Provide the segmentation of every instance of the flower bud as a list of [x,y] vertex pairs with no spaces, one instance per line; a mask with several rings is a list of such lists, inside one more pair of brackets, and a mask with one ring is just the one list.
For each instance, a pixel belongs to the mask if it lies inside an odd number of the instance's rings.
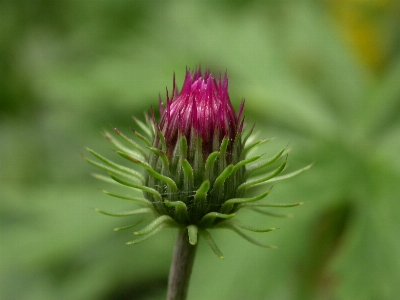
[[[240,120],[243,109],[243,102],[238,115],[234,111],[228,95],[228,80],[226,75],[223,81],[220,75],[218,83],[208,71],[202,76],[201,71],[197,69],[192,75],[188,70],[181,93],[177,92],[175,82],[171,98],[167,96],[167,100],[165,108],[160,102],[161,119],[159,123],[153,118],[155,132],[152,146],[160,152],[165,154],[168,164],[162,162],[162,157],[158,152],[154,151],[150,154],[149,163],[151,167],[159,173],[172,179],[176,185],[170,185],[164,181],[148,174],[146,178],[146,185],[157,190],[167,204],[166,211],[176,222],[187,226],[193,224],[197,225],[207,213],[218,212],[225,201],[243,195],[241,191],[237,192],[239,185],[244,182],[244,166],[233,167],[239,162],[243,149],[241,135],[243,120]],[[176,215],[176,202],[186,206],[187,213]],[[157,201],[153,195],[147,193],[146,197],[153,203]],[[164,205],[159,213],[164,214]]]
[[240,133],[241,129],[239,126],[240,115],[243,110],[243,103],[239,115],[236,115],[229,98],[228,91],[228,79],[226,74],[223,81],[219,76],[218,83],[207,70],[203,76],[199,70],[191,74],[187,71],[182,90],[178,95],[175,83],[172,93],[172,97],[167,99],[167,103],[165,109],[160,102],[161,121],[158,127],[164,135],[170,156],[175,148],[179,137],[185,137],[189,145],[194,147],[198,138],[202,144],[202,155],[206,157],[213,152],[218,150],[223,138],[227,137],[229,141],[228,149],[231,150],[236,136]]
[[[128,244],[134,244],[147,239],[165,227],[187,227],[190,244],[196,244],[198,233],[204,238],[216,255],[223,259],[221,251],[215,244],[207,229],[212,228],[227,228],[236,232],[249,241],[265,247],[272,247],[253,240],[239,229],[261,232],[271,231],[275,228],[262,229],[250,227],[233,219],[240,209],[247,208],[262,212],[261,207],[287,207],[300,205],[302,203],[282,204],[258,203],[268,194],[270,190],[253,197],[246,197],[245,192],[254,186],[292,177],[308,169],[310,166],[283,176],[277,176],[285,169],[287,157],[284,148],[270,159],[259,162],[261,155],[247,157],[251,150],[270,140],[250,141],[251,130],[243,136],[243,117],[244,101],[236,113],[230,101],[228,90],[228,78],[226,74],[222,80],[220,75],[217,81],[207,69],[203,75],[200,69],[191,73],[187,70],[182,89],[179,93],[174,80],[171,98],[168,93],[165,106],[159,101],[161,120],[157,121],[153,112],[151,117],[147,116],[147,125],[136,119],[144,134],[134,131],[135,136],[146,145],[148,150],[116,129],[113,130],[130,147],[130,149],[106,132],[106,138],[116,146],[118,154],[143,168],[144,176],[134,170],[113,162],[90,149],[87,150],[103,163],[85,158],[90,163],[107,171],[113,181],[137,190],[142,190],[145,198],[128,197],[108,192],[104,193],[123,199],[134,201],[145,207],[131,212],[127,215],[149,214],[153,216],[153,220],[141,230],[133,233],[139,237]],[[283,160],[275,170],[256,178],[252,178],[254,174],[258,173],[279,160]],[[108,215],[121,215],[97,210]],[[110,180],[100,175],[95,176],[101,179]]]

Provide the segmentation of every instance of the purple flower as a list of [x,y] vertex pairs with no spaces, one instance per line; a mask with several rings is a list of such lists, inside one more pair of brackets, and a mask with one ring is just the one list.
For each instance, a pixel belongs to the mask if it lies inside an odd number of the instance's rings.
[[211,152],[218,150],[221,143],[224,137],[229,137],[228,153],[230,151],[236,136],[242,131],[243,124],[243,120],[240,121],[244,106],[243,102],[237,115],[231,103],[228,92],[228,78],[226,73],[223,80],[219,74],[218,83],[207,69],[203,75],[199,68],[191,74],[187,69],[185,80],[181,91],[179,94],[174,79],[172,93],[170,98],[167,92],[167,102],[165,107],[160,103],[161,120],[158,127],[164,135],[168,150],[168,157],[172,157],[172,151],[175,147],[179,137],[184,136],[190,146],[198,137],[202,142],[202,150],[203,156],[207,157]]

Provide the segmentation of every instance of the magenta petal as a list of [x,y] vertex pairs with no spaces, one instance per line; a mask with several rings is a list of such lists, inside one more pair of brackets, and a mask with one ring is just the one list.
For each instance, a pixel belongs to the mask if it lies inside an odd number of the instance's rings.
[[234,110],[229,98],[228,89],[228,76],[226,72],[223,78],[220,74],[217,82],[208,69],[202,74],[200,67],[191,73],[187,70],[184,82],[180,93],[179,94],[175,84],[175,74],[173,81],[173,88],[171,97],[167,92],[167,103],[165,109],[160,103],[160,110],[161,118],[159,126],[165,137],[167,145],[171,148],[175,147],[179,134],[184,135],[189,143],[193,135],[202,139],[203,153],[206,155],[213,151],[212,146],[215,144],[213,140],[216,136],[219,139],[217,144],[219,145],[224,137],[228,137],[231,142],[233,142],[237,133],[241,132],[243,124],[242,117],[244,102],[241,104],[238,115]]

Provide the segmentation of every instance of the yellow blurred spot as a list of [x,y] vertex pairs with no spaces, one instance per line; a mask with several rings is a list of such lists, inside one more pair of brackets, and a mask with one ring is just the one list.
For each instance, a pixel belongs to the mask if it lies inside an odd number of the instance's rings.
[[384,29],[382,25],[387,11],[391,8],[393,1],[389,0],[334,0],[329,2],[331,11],[338,22],[339,29],[344,38],[345,42],[349,44],[354,50],[362,63],[377,72],[384,64],[388,54],[385,37]]

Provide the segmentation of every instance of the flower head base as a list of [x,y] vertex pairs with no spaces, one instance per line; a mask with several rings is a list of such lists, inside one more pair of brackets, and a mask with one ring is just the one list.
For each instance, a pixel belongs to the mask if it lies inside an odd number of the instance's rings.
[[[284,149],[269,159],[257,163],[261,155],[247,157],[249,151],[270,140],[264,140],[249,142],[252,129],[243,137],[243,114],[244,102],[236,115],[229,98],[227,74],[223,79],[215,80],[208,70],[203,74],[200,69],[192,73],[187,71],[182,90],[178,92],[174,83],[171,97],[167,96],[166,106],[160,105],[161,119],[158,123],[155,117],[147,117],[147,125],[136,119],[145,134],[134,131],[136,137],[143,141],[148,150],[116,129],[113,130],[132,148],[126,147],[106,132],[106,136],[118,149],[117,154],[144,168],[145,172],[144,176],[134,170],[112,162],[89,148],[90,153],[99,159],[102,163],[85,158],[90,163],[107,171],[112,181],[143,192],[144,198],[117,195],[109,192],[104,193],[120,198],[137,202],[145,207],[123,215],[151,214],[154,219],[141,230],[133,233],[140,237],[128,244],[134,244],[147,239],[165,227],[187,227],[190,244],[196,244],[198,233],[206,240],[216,255],[224,258],[208,232],[207,228],[227,228],[233,230],[251,242],[266,247],[270,247],[254,240],[239,229],[261,232],[271,231],[275,228],[262,229],[250,227],[232,219],[241,208],[249,208],[258,211],[265,207],[287,207],[300,205],[302,203],[284,204],[259,203],[270,191],[254,197],[245,197],[245,191],[254,186],[292,177],[308,169],[310,166],[283,176],[277,176],[285,169],[287,157]],[[276,169],[253,180],[252,175],[257,171],[264,169],[280,159],[284,159]],[[107,177],[96,175],[96,177],[109,181]],[[132,228],[135,224],[120,229]],[[122,215],[108,213],[98,210],[109,215]]]

